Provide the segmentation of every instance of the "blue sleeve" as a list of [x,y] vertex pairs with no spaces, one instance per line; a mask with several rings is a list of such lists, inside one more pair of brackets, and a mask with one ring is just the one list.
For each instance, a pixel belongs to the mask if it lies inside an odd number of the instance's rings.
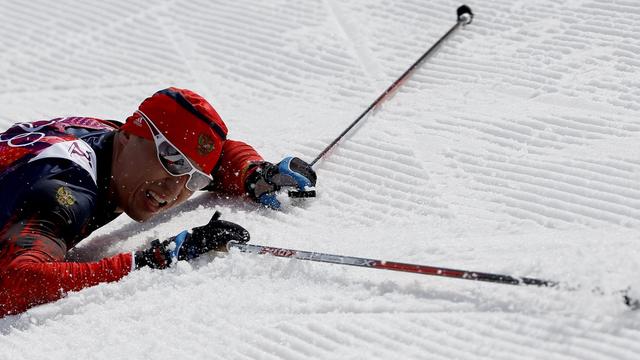
[[0,182],[0,196],[3,200],[0,206],[0,218],[2,229],[11,230],[13,234],[1,234],[5,241],[9,235],[16,239],[30,232],[36,233],[52,240],[59,246],[64,253],[87,235],[87,227],[96,206],[97,196],[97,187],[90,175],[83,169],[69,160],[61,159],[48,159],[26,164],[22,166],[3,178]]

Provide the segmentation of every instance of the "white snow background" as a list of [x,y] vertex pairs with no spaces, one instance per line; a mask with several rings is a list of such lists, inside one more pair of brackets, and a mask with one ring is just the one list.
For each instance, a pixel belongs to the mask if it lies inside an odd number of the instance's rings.
[[[640,355],[640,312],[629,311],[616,291],[628,288],[640,297],[640,20],[640,3],[635,0],[496,0],[467,2],[476,14],[474,23],[458,31],[381,109],[367,119],[318,165],[318,198],[287,203],[278,213],[241,201],[198,195],[180,208],[140,225],[123,216],[86,239],[70,256],[85,261],[145,247],[153,238],[164,238],[206,222],[216,209],[251,232],[253,243],[307,250],[557,280],[580,289],[572,291],[491,284],[235,253],[180,263],[167,271],[141,270],[119,281],[68,294],[64,299],[0,320],[0,359],[518,359],[638,359]],[[265,1],[39,1],[2,1],[0,15],[0,129],[7,129],[12,123],[72,115],[124,120],[144,98],[167,86],[192,88],[210,100],[228,124],[231,138],[247,141],[272,162],[292,154],[310,161],[454,23],[458,1],[441,0]]]

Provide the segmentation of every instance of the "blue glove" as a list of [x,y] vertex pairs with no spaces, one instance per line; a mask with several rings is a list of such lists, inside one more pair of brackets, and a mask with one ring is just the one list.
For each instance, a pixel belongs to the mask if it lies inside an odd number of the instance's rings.
[[166,268],[172,263],[173,259],[184,260],[190,260],[196,258],[205,253],[214,250],[223,250],[228,241],[238,241],[242,243],[249,241],[250,237],[248,231],[239,225],[227,221],[219,220],[220,212],[216,211],[212,218],[207,225],[193,228],[191,233],[184,231],[174,237],[164,241],[154,240],[151,244],[151,248],[135,253],[135,265],[136,269],[146,266],[153,268],[162,269]]
[[280,209],[280,203],[276,197],[276,193],[284,187],[288,187],[303,191],[316,186],[317,176],[311,165],[296,157],[286,157],[277,164],[266,162],[258,163],[254,171],[247,179],[245,184],[247,193],[255,200],[271,208],[276,209]]

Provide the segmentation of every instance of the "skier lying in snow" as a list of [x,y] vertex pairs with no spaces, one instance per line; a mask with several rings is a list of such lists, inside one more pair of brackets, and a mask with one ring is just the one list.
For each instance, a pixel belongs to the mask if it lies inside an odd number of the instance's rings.
[[74,117],[16,124],[0,136],[0,317],[21,312],[33,306],[59,299],[68,291],[75,291],[104,282],[117,281],[131,271],[145,266],[162,269],[170,265],[173,258],[189,260],[211,250],[221,249],[230,240],[245,242],[249,240],[249,233],[239,225],[218,219],[218,212],[208,224],[180,234],[161,243],[156,239],[147,250],[120,254],[92,263],[64,262],[67,251],[98,228],[110,222],[123,212],[135,220],[144,221],[156,214],[181,204],[197,190],[209,190],[236,196],[247,196],[270,207],[278,207],[275,192],[283,186],[293,186],[292,177],[305,180],[309,186],[315,186],[316,175],[308,164],[297,158],[286,158],[278,165],[267,162],[250,146],[240,141],[227,140],[227,126],[208,102],[192,91],[168,87],[145,100],[125,124],[93,118]]

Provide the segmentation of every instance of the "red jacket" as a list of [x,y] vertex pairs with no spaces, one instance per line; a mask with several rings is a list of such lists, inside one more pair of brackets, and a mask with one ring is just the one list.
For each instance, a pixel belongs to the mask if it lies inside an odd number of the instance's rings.
[[[133,269],[133,257],[131,253],[120,254],[92,263],[65,262],[66,252],[95,230],[117,217],[116,205],[107,201],[113,134],[119,124],[92,118],[62,118],[26,124],[18,124],[0,135],[0,223],[0,317],[25,311],[30,307],[58,299],[69,291],[75,291],[104,282],[118,281]],[[240,141],[226,140],[218,165],[212,174],[214,181],[210,188],[221,193],[239,196],[245,193],[245,181],[252,163],[262,161],[262,157],[250,146]]]

